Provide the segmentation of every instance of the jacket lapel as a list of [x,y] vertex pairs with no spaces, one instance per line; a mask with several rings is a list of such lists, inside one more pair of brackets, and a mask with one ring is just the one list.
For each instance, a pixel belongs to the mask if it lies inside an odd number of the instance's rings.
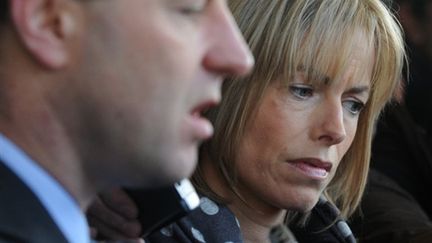
[[17,242],[40,243],[67,243],[67,241],[42,204],[30,189],[10,170],[0,160],[0,242]]

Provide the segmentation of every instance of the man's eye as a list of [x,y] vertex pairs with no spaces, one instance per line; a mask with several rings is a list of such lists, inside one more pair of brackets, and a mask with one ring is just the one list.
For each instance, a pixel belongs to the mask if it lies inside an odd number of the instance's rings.
[[297,98],[303,100],[313,96],[314,91],[312,87],[306,86],[293,85],[289,87],[291,93]]
[[188,15],[194,15],[203,12],[207,4],[207,1],[203,0],[197,0],[190,3],[186,4],[180,8],[180,12],[183,14]]
[[181,9],[180,8],[180,12],[185,15],[191,15],[198,14],[202,12],[202,9],[194,8],[186,7]]
[[359,101],[353,100],[343,101],[343,106],[353,115],[357,115],[361,112],[364,107],[364,103],[363,103]]

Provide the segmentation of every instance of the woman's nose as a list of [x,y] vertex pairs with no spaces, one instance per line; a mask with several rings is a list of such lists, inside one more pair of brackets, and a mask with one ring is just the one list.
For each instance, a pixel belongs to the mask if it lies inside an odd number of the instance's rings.
[[343,108],[341,102],[329,102],[330,104],[320,106],[321,112],[317,112],[316,123],[313,125],[315,126],[313,134],[315,140],[319,141],[329,146],[341,143],[346,137],[346,133]]

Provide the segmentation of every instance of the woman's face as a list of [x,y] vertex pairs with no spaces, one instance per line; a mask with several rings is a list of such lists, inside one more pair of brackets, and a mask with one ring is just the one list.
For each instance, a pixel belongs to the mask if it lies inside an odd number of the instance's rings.
[[[312,85],[306,81],[303,73],[299,72],[291,83],[283,85],[281,81],[275,82],[266,90],[262,102],[257,108],[256,114],[246,128],[245,135],[240,145],[236,159],[236,166],[239,182],[237,189],[251,207],[265,211],[269,208],[288,209],[300,211],[310,210],[316,203],[321,193],[332,179],[341,160],[351,145],[355,135],[358,121],[363,105],[367,102],[369,95],[371,71],[371,65],[359,65],[363,61],[372,62],[370,58],[361,58],[365,49],[359,48],[346,71],[341,81]],[[367,71],[361,80],[355,74],[359,71]]]

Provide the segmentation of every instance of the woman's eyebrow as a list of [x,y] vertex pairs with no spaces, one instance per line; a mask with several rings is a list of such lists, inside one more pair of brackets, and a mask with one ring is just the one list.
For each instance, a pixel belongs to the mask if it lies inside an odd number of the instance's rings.
[[360,86],[356,86],[349,89],[344,93],[357,94],[361,94],[366,93],[364,94],[369,94],[370,88],[370,86],[368,85],[364,85]]

